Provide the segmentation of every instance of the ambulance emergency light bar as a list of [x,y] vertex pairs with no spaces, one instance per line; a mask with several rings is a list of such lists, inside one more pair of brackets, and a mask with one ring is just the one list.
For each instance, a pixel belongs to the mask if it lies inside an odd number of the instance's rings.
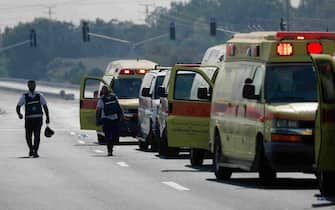
[[119,74],[122,75],[134,75],[135,73],[138,74],[142,75],[146,74],[148,70],[144,69],[134,69],[136,70],[132,69],[121,69]]
[[322,39],[335,40],[335,33],[333,32],[277,32],[276,37],[279,40],[317,40]]

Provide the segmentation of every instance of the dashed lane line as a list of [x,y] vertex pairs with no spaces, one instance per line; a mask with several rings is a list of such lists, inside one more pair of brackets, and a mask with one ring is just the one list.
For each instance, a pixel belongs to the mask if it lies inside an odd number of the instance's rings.
[[76,132],[72,132],[74,131],[70,132],[70,135],[75,136],[76,134]]
[[81,140],[78,140],[78,143],[81,144],[85,144],[85,142]]
[[104,153],[106,153],[104,151],[100,150],[94,150],[94,152],[99,154]]
[[117,162],[118,165],[122,167],[129,167],[129,165],[127,163],[123,162]]
[[166,182],[161,182],[164,184],[179,191],[189,191],[191,190],[175,182],[169,181]]

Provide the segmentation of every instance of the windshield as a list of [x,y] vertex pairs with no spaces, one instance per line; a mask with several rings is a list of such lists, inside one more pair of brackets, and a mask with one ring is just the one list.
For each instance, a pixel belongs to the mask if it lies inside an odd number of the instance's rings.
[[132,78],[130,79],[118,79],[114,80],[112,87],[113,91],[118,97],[118,98],[123,99],[138,98],[139,96],[139,92],[142,80],[142,78]]
[[313,68],[311,64],[297,64],[295,65],[278,65],[268,66],[266,73],[265,84],[265,100],[268,102],[317,102],[317,90],[315,73]]

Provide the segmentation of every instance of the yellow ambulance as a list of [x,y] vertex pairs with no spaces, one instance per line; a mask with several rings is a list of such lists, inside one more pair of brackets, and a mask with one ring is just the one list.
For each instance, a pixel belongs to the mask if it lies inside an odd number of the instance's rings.
[[102,85],[107,85],[117,96],[124,113],[124,118],[120,123],[120,136],[130,136],[134,137],[137,135],[138,127],[138,116],[139,96],[139,92],[144,75],[149,71],[155,68],[158,64],[149,60],[139,59],[127,59],[121,60],[112,61],[107,67],[103,78],[87,77],[82,78],[80,94],[80,123],[81,129],[92,130],[96,130],[99,144],[104,144],[104,135],[100,128],[95,125],[95,116],[96,104],[100,94],[99,93]]
[[320,189],[322,196],[335,196],[335,145],[333,140],[335,133],[335,65],[332,57],[328,55],[312,55],[312,60],[313,58],[318,84],[318,108],[316,116],[315,127],[315,158],[316,164],[315,164],[320,185]]
[[236,34],[228,41],[224,67],[219,72],[213,89],[210,123],[210,147],[214,155],[214,169],[217,179],[229,179],[234,169],[240,169],[259,172],[260,181],[264,184],[269,184],[276,180],[276,172],[314,172],[314,139],[313,135],[315,118],[317,107],[317,81],[310,54],[326,54],[333,55],[335,47],[335,33],[321,32],[252,32]]

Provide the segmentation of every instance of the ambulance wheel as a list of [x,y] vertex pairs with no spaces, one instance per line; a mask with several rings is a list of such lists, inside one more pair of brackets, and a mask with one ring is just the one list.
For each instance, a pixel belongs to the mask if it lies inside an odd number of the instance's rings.
[[106,143],[103,135],[99,134],[97,134],[97,138],[99,146],[100,145],[105,145]]
[[275,183],[276,179],[276,171],[271,167],[269,162],[265,154],[264,145],[263,146],[263,141],[262,139],[258,139],[258,151],[256,152],[259,152],[259,177],[261,185],[268,186]]
[[319,182],[320,190],[322,196],[334,196],[335,194],[335,172],[333,172],[321,171],[320,173],[319,171],[318,178]]
[[167,131],[163,132],[163,136],[160,138],[159,143],[159,154],[160,156],[164,156],[168,157],[177,156],[179,153],[179,148],[168,147],[168,141],[166,133],[166,132]]
[[220,162],[222,158],[222,149],[220,137],[219,138],[218,133],[215,137],[214,152],[213,164],[214,168],[214,173],[216,177],[217,180],[229,180],[231,177],[232,173],[232,169],[226,167],[220,166]]
[[139,149],[142,151],[147,151],[148,149],[148,143],[143,141],[139,141]]
[[204,158],[205,154],[205,150],[201,149],[198,149],[192,148],[190,152],[190,162],[192,166],[201,166],[203,163]]

